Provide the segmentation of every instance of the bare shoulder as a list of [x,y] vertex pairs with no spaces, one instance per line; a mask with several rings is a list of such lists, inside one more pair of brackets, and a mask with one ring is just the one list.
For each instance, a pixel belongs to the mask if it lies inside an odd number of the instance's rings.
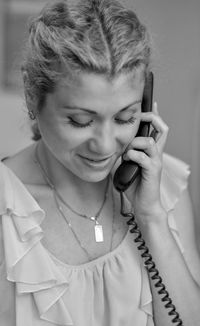
[[31,144],[31,145],[22,150],[14,155],[5,159],[3,162],[8,168],[12,170],[15,175],[25,184],[36,184],[37,182],[37,175],[38,175],[37,171],[37,167],[34,161],[34,156],[35,144]]

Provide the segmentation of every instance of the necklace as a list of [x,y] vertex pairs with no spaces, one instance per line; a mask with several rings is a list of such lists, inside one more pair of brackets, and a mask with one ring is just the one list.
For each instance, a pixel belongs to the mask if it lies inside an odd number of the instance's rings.
[[[58,199],[56,195],[55,191],[53,191],[55,202],[58,210],[66,222],[73,234],[75,238],[79,245],[85,253],[90,262],[93,258],[86,249],[84,245],[81,242],[73,228],[72,225],[71,221],[66,217],[61,206],[59,204]],[[112,234],[110,244],[110,252],[112,251],[113,235],[114,232],[113,231],[114,220],[115,212],[115,206],[113,190],[112,188],[112,199],[113,207],[112,224]]]
[[[55,201],[57,208],[61,214],[65,219],[66,220],[68,225],[71,229],[76,239],[82,247],[78,238],[72,227],[72,223],[67,220],[63,212],[62,208],[58,202],[58,199],[69,209],[74,213],[79,216],[91,220],[89,221],[95,222],[94,231],[95,237],[95,241],[98,242],[102,242],[104,241],[103,232],[103,228],[101,224],[99,224],[98,220],[97,220],[105,204],[106,200],[108,196],[109,182],[110,178],[109,177],[107,181],[106,188],[104,198],[101,206],[97,213],[93,216],[87,216],[86,214],[82,214],[74,210],[63,198],[59,192],[58,192],[53,184],[49,178],[47,173],[40,162],[38,154],[38,145],[37,143],[35,150],[35,161],[38,165],[43,175],[43,176],[47,183],[49,185],[53,192]],[[113,216],[114,214],[114,197],[112,197],[113,201]],[[114,220],[114,215],[113,218]]]
[[54,185],[52,188],[52,184],[49,184],[52,189],[53,189],[54,193],[59,200],[68,208],[74,213],[79,216],[83,218],[87,219],[93,222],[95,222],[94,228],[95,240],[97,242],[103,242],[104,240],[103,233],[103,229],[102,225],[98,222],[98,219],[102,211],[105,204],[106,200],[108,196],[109,184],[109,177],[107,181],[106,188],[104,198],[101,206],[97,212],[94,216],[89,216],[85,214],[82,214],[74,210],[64,199],[61,195],[55,188]]

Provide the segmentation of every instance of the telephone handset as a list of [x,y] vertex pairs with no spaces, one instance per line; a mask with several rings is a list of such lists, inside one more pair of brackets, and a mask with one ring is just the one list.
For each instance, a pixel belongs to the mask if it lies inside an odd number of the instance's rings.
[[[138,243],[138,250],[141,251],[141,256],[145,261],[145,265],[148,271],[150,278],[155,282],[154,285],[158,290],[158,294],[162,295],[161,301],[163,302],[166,309],[171,309],[167,312],[169,316],[173,316],[172,323],[177,323],[176,326],[184,325],[178,313],[174,304],[173,304],[165,285],[164,284],[154,261],[144,240],[141,232],[136,221],[135,216],[132,212],[126,212],[125,205],[124,191],[126,191],[140,173],[140,168],[137,164],[132,161],[125,161],[125,159],[117,169],[114,175],[113,179],[113,183],[116,189],[120,192],[121,204],[121,214],[122,216],[130,218],[127,223],[130,226],[132,226],[131,233],[137,235],[134,240],[135,243]],[[152,110],[153,90],[153,86],[154,80],[152,71],[150,72],[146,79],[143,96],[142,103],[142,112],[148,112]],[[136,136],[141,136],[146,137],[149,135],[150,127],[150,122],[141,122],[138,132]]]
[[[140,167],[135,163],[131,161],[126,161],[124,160],[120,166],[117,169],[114,175],[113,181],[115,188],[119,191],[125,191],[134,181],[140,172]],[[152,110],[153,90],[153,83],[154,81],[152,72],[150,72],[146,79],[143,96],[142,103],[142,112],[148,112]],[[138,132],[136,136],[141,136],[145,137],[149,135],[150,126],[150,122],[141,122],[139,128]]]

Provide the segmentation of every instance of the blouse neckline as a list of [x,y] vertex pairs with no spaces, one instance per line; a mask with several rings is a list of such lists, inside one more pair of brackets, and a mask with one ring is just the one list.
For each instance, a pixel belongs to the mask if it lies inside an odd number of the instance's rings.
[[107,253],[103,255],[93,259],[90,261],[84,263],[78,264],[69,264],[56,257],[56,255],[52,253],[49,249],[47,249],[45,245],[42,244],[44,248],[53,260],[63,267],[67,269],[87,269],[85,268],[96,266],[96,265],[106,261],[116,255],[124,246],[129,234],[129,227],[125,235],[122,240],[114,249]]

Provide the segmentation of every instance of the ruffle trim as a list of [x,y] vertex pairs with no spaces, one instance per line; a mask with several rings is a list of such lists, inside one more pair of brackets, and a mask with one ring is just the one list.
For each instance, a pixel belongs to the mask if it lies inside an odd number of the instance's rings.
[[190,169],[189,165],[182,161],[168,154],[164,153],[163,156],[163,168],[161,180],[161,200],[165,209],[168,213],[168,224],[170,228],[178,246],[181,252],[184,253],[184,249],[181,243],[177,226],[173,213],[176,205],[181,195],[188,185],[188,178],[190,174]]
[[174,209],[180,197],[182,192],[187,188],[188,182],[188,178],[190,174],[190,170],[189,165],[188,165],[184,162],[168,154],[164,153],[163,156],[163,167],[161,179],[161,200],[165,209],[169,211]]
[[141,274],[142,278],[141,282],[142,286],[141,292],[140,303],[140,309],[144,311],[146,313],[147,317],[147,322],[146,326],[154,326],[153,317],[153,316],[152,297],[149,280],[146,268],[142,262],[141,267]]
[[2,225],[4,238],[5,260],[7,271],[7,279],[12,282],[16,282],[16,290],[18,298],[23,294],[31,293],[41,319],[59,325],[73,325],[71,317],[66,307],[63,302],[62,297],[69,287],[70,279],[70,275],[65,277],[63,275],[53,262],[42,245],[40,241],[43,236],[42,230],[40,226],[45,217],[45,213],[40,207],[21,182],[14,174],[11,170],[7,168],[4,164],[0,163],[0,186],[3,191],[1,191],[0,206],[0,215],[2,215]]
[[[69,312],[63,302],[62,297],[69,288],[71,278],[71,274],[64,276],[54,262],[40,242],[43,236],[43,233],[40,225],[45,217],[45,213],[30,194],[20,180],[15,176],[13,172],[0,162],[0,188],[5,191],[1,191],[0,204],[0,215],[2,215],[2,220],[5,248],[5,258],[7,269],[7,277],[9,281],[16,282],[17,295],[28,293],[32,293],[40,318],[58,325],[73,325],[72,319]],[[189,168],[187,164],[164,153],[163,162],[163,167],[161,183],[161,198],[163,205],[167,211],[173,210],[182,192],[187,186],[187,179],[189,175]],[[140,307],[147,315],[147,326],[153,326],[152,297],[146,268],[142,265],[141,269],[142,275],[142,288],[140,302]],[[173,215],[169,214],[169,226],[173,233],[178,236],[178,230]]]

